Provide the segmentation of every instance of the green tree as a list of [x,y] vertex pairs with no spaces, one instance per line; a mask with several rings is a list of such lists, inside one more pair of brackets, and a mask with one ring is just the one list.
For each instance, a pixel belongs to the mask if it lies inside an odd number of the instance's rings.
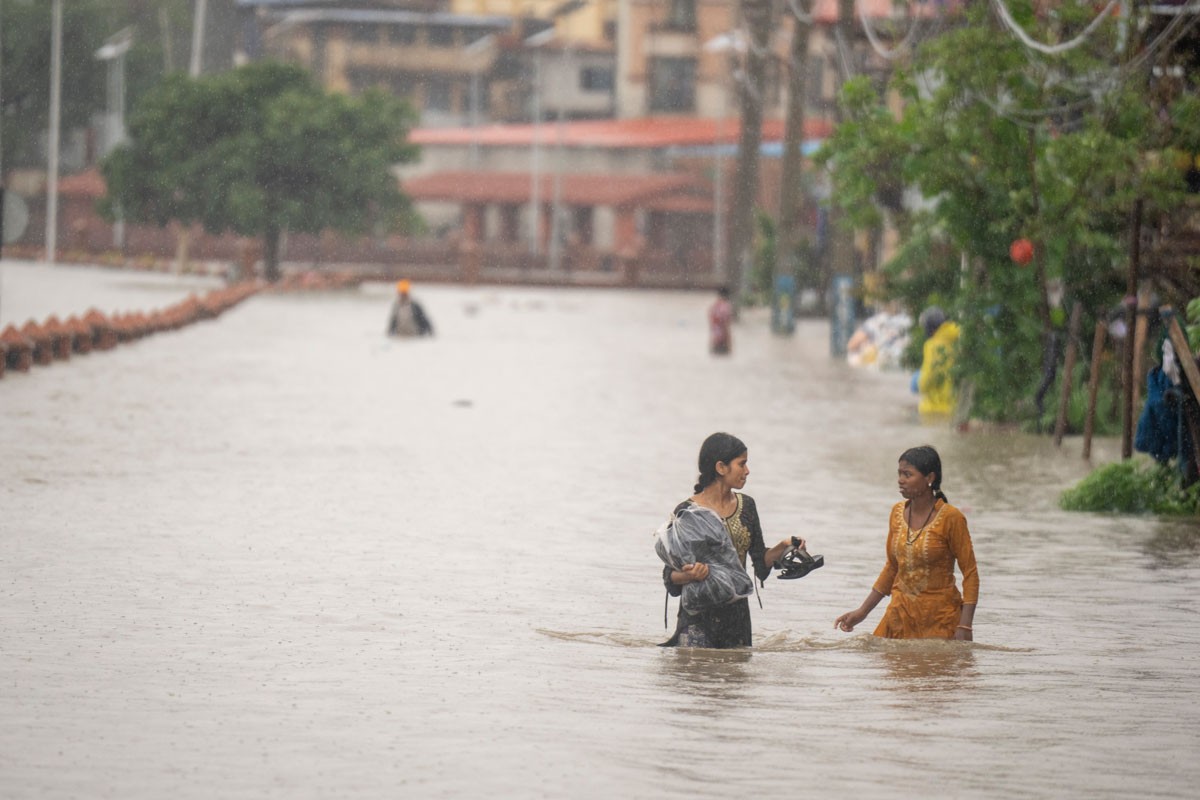
[[394,226],[408,207],[392,168],[416,157],[417,149],[406,140],[417,117],[407,104],[381,92],[369,92],[357,98],[321,90],[306,71],[282,64],[262,62],[198,80],[174,74],[144,98],[129,121],[130,140],[101,165],[110,190],[106,208],[110,216],[118,206],[126,219],[163,225],[200,223],[211,233],[231,232],[262,238],[267,279],[278,280],[279,242],[284,230],[316,234],[327,228],[354,233],[380,226]]
[[[160,80],[165,68],[163,45],[171,33],[162,29],[163,22],[172,23],[176,38],[183,39],[189,23],[188,0],[69,0],[63,4],[62,125],[64,130],[90,125],[92,115],[106,108],[106,72],[95,55],[106,39],[126,27],[134,27],[134,45],[126,56],[127,104],[135,105],[137,98]],[[46,0],[0,0],[0,73],[3,81],[0,112],[3,138],[2,162],[5,169],[23,166],[43,166],[46,160],[39,146],[48,127],[50,86],[51,3]]]
[[[887,219],[899,230],[903,243],[897,257],[885,267],[893,296],[904,298],[915,311],[933,301],[958,314],[964,329],[958,373],[975,386],[976,413],[993,419],[1029,417],[1029,402],[1064,316],[1051,297],[1059,285],[1067,302],[1082,301],[1090,312],[1113,303],[1123,295],[1130,211],[1136,197],[1152,208],[1170,208],[1183,188],[1178,173],[1148,154],[1169,144],[1174,134],[1147,91],[1144,71],[1113,60],[1120,34],[1114,22],[1101,22],[1080,46],[1047,55],[1029,48],[996,21],[987,4],[971,4],[960,25],[918,47],[910,64],[892,74],[887,90],[903,100],[903,112],[893,115],[877,90],[863,78],[848,83],[842,95],[843,121],[820,157],[832,170],[835,197],[853,226],[867,229]],[[1036,17],[1030,2],[1009,3],[1019,23],[1041,40],[1072,41],[1095,17],[1091,6],[1063,6],[1047,18]],[[1008,246],[1020,237],[1035,243],[1035,260],[1025,268],[1011,262]],[[901,201],[905,189],[915,189],[925,200],[915,206]]]

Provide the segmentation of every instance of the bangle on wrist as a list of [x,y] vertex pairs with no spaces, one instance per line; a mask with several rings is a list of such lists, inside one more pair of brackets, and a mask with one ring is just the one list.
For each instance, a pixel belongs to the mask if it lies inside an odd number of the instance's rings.
[[959,629],[964,629],[968,631],[972,631],[973,630],[971,626],[963,625],[962,626],[961,624],[956,627]]

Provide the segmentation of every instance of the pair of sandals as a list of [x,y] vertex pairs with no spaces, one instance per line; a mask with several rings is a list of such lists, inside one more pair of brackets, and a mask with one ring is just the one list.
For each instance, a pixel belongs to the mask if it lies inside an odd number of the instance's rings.
[[783,580],[789,580],[801,578],[824,565],[823,555],[810,555],[805,548],[801,547],[799,537],[791,537],[792,545],[776,563],[775,567],[779,571],[777,577]]

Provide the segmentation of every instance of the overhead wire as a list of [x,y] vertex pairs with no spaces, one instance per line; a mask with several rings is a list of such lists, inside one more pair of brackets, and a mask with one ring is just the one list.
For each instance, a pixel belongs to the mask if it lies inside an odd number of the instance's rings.
[[[1060,119],[1101,103],[1103,96],[1111,94],[1115,89],[1136,76],[1145,65],[1161,51],[1170,48],[1200,22],[1200,15],[1180,15],[1175,16],[1155,37],[1144,45],[1134,57],[1105,71],[1094,73],[1095,77],[1089,78],[1080,76],[1068,77],[1055,83],[1055,87],[1076,93],[1081,96],[1073,101],[1040,108],[1015,108],[1005,106],[1002,100],[986,97],[977,92],[970,92],[969,96],[982,103],[999,116],[1023,128],[1037,127],[1046,118],[1055,117]],[[1092,21],[1084,32],[1066,44],[1076,48],[1092,34],[1109,13],[1107,9]],[[1038,53],[1046,54],[1046,47],[1029,47],[1029,37],[1018,34],[1017,39],[1030,50],[1030,64],[1044,66]],[[1066,129],[1074,128],[1078,123],[1059,123]],[[993,7],[998,10],[1002,0],[993,0]],[[1006,21],[1006,27],[1013,28]]]
[[785,0],[795,20],[806,23],[812,23],[813,19],[811,10],[805,11],[797,0]]
[[[1053,89],[1075,94],[1076,98],[1053,106],[1015,108],[1000,99],[987,97],[978,92],[968,92],[966,96],[983,104],[999,116],[1023,128],[1036,128],[1049,118],[1058,118],[1060,129],[1071,129],[1081,123],[1070,121],[1070,117],[1103,102],[1104,97],[1135,76],[1162,50],[1168,49],[1200,23],[1200,2],[1193,1],[1174,14],[1170,22],[1129,60],[1088,76],[1061,75],[1053,83]],[[1086,43],[1110,16],[1120,0],[1110,0],[1077,36],[1066,42],[1050,45],[1034,40],[1012,16],[1003,0],[988,0],[1003,24],[1030,53],[1030,63],[1046,69],[1049,65],[1042,61],[1043,56],[1057,56],[1075,49]],[[890,48],[883,43],[873,23],[863,11],[861,0],[856,0],[855,5],[866,37],[875,53],[887,60],[894,60],[906,50],[912,52],[920,25],[920,19],[910,12],[909,24],[900,43]],[[835,26],[836,51],[844,77],[850,77],[853,73],[848,54],[849,45]],[[794,13],[804,13],[795,0],[786,0]],[[925,85],[926,92],[932,93],[932,86]],[[943,21],[939,15],[935,22],[939,24]]]
[[884,46],[873,26],[868,14],[863,10],[863,0],[855,0],[855,7],[867,38],[873,50],[883,58],[890,61],[895,59],[905,52],[909,51],[919,26],[919,16],[909,12],[909,20],[908,27],[903,38],[895,47],[889,49]]
[[1049,55],[1054,55],[1068,51],[1077,47],[1084,43],[1111,12],[1119,0],[1109,0],[1108,4],[1104,7],[1081,33],[1071,40],[1055,45],[1046,45],[1032,39],[1011,15],[1003,0],[990,0],[991,5],[1003,22],[1021,42],[1031,49]]

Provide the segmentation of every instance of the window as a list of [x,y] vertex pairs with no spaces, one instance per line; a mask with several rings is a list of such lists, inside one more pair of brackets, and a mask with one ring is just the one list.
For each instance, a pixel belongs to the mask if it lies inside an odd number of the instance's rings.
[[410,25],[399,25],[391,28],[390,35],[390,39],[391,43],[401,45],[411,45],[415,43],[416,37],[416,28]]
[[614,87],[614,77],[612,68],[602,67],[583,67],[579,73],[579,88],[584,91],[599,92],[611,91]]
[[443,25],[433,25],[428,30],[428,42],[431,47],[452,47],[455,43],[455,29],[451,27]]
[[450,111],[452,106],[452,89],[449,79],[438,77],[431,77],[426,80],[425,91],[425,98],[424,109],[430,111]]
[[665,28],[682,31],[694,31],[696,27],[696,17],[695,0],[671,0],[669,8]]
[[379,42],[380,38],[380,33],[379,29],[372,25],[367,24],[365,25],[352,25],[350,28],[350,37],[352,41],[368,44],[375,44]]
[[696,61],[691,58],[651,58],[649,74],[649,111],[684,112],[693,111],[695,106],[695,81]]

